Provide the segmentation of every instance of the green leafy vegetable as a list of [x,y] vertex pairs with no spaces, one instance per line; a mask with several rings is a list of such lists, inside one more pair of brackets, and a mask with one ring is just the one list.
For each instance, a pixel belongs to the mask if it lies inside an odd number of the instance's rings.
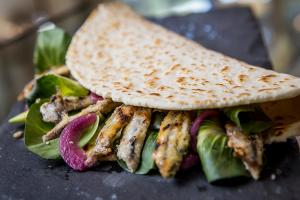
[[125,161],[122,160],[117,158],[117,162],[121,168],[125,170],[130,172],[130,171],[127,166],[127,163],[126,165]]
[[199,133],[197,137],[197,149],[202,165],[202,167],[207,179],[209,183],[216,181],[235,177],[244,176],[248,176],[248,173],[240,159],[233,156],[233,150],[227,146],[227,137],[224,131],[218,123],[214,121],[205,120],[199,129]]
[[242,130],[243,130],[247,133],[252,133],[256,134],[261,133],[266,130],[272,127],[272,123],[267,121],[251,121],[247,123],[243,123],[242,128],[241,126]]
[[23,112],[15,116],[10,119],[9,118],[9,123],[15,124],[18,123],[25,123],[28,113],[28,111],[24,111],[26,112]]
[[159,130],[161,124],[165,116],[165,113],[159,112],[154,112],[152,119],[151,128],[155,130]]
[[147,138],[142,152],[141,161],[139,168],[135,173],[138,174],[147,174],[150,170],[155,168],[155,165],[152,155],[155,149],[158,132],[153,132],[149,134]]
[[98,130],[97,132],[99,125],[99,123],[104,121],[104,118],[100,115],[101,116],[97,116],[97,118],[96,122],[85,131],[82,136],[80,140],[79,141],[79,146],[82,147],[83,147],[89,143],[96,134],[97,136]]
[[253,107],[247,106],[249,107],[241,107],[225,108],[224,111],[225,115],[245,132],[248,133],[253,133],[255,134],[260,133],[268,129],[272,126],[271,122],[260,109]]
[[65,58],[68,47],[71,41],[71,36],[69,35],[63,30],[59,28],[55,27],[55,28],[44,30],[39,31],[38,34],[37,40],[34,52],[34,59],[33,61],[36,67],[36,71],[37,73],[41,73],[48,70],[53,67],[57,67],[62,65],[65,64]]
[[56,75],[50,74],[41,77],[37,79],[34,85],[34,87],[31,93],[27,99],[27,100],[29,104],[30,105],[35,102],[35,100],[39,98],[42,99],[49,98],[54,94],[58,92],[60,95],[65,96],[72,96],[81,97],[86,96],[89,92],[88,90],[75,81],[68,78]]
[[[39,110],[41,105],[48,100],[44,100],[37,103],[35,103],[31,106],[26,120],[25,127],[25,144],[29,150],[43,158],[48,159],[60,159],[59,144],[59,138],[50,141],[45,143],[42,140],[42,136],[52,129],[54,125],[43,121],[41,114]],[[83,136],[80,140],[79,145],[82,147],[88,143],[93,137],[97,133],[97,129],[99,124],[99,116],[94,125],[87,129]]]

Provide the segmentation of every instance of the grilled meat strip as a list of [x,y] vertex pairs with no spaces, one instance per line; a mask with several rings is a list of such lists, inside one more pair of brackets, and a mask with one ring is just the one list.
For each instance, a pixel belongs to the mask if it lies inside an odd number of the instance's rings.
[[105,99],[100,101],[99,101],[95,104],[91,105],[84,109],[80,112],[74,115],[69,117],[67,114],[63,115],[62,120],[51,130],[45,135],[43,137],[43,141],[45,142],[53,139],[58,137],[65,126],[71,121],[79,117],[90,113],[105,114],[109,113],[110,112],[117,107],[120,103],[113,102],[111,99]]
[[63,103],[63,99],[60,95],[56,95],[51,97],[50,101],[45,103],[41,105],[40,110],[41,115],[42,113],[42,117],[43,121],[48,122],[55,123],[55,124],[62,120],[63,115],[65,115],[66,114]]
[[106,156],[112,153],[113,153],[113,144],[116,139],[120,137],[122,130],[129,122],[133,115],[135,108],[132,106],[130,106],[123,105],[116,108],[113,113],[105,123],[105,124],[99,133],[96,140],[95,145],[90,148],[87,153],[87,158],[88,156],[87,163],[96,159],[98,158],[96,157],[101,157]]
[[167,115],[162,122],[158,135],[157,140],[157,145],[153,157],[160,172],[163,177],[170,177],[174,176],[179,169],[183,158],[186,154],[188,150],[189,144],[190,139],[189,130],[191,124],[191,120],[188,112],[169,111]]
[[95,103],[95,101],[89,96],[87,96],[82,98],[74,97],[64,97],[63,100],[64,107],[67,112],[71,111],[76,110],[82,109],[91,105]]
[[95,103],[91,97],[87,96],[82,98],[74,97],[63,97],[59,95],[55,95],[51,97],[50,102],[45,103],[40,107],[40,111],[42,115],[43,119],[43,121],[48,122],[57,123],[62,120],[62,116],[66,114],[70,111],[82,109],[87,107]]
[[262,168],[263,162],[263,152],[264,150],[263,145],[264,145],[262,137],[259,135],[246,135],[248,134],[242,132],[241,128],[238,127],[232,124],[227,124],[225,125],[227,136],[228,134],[228,144],[227,142],[228,147],[233,148],[234,152],[234,155],[240,158],[243,162],[246,168],[250,173],[254,179],[258,179]]
[[130,172],[134,172],[137,168],[139,164],[140,159],[140,155],[142,150],[148,127],[149,127],[151,120],[151,109],[147,108],[136,108],[136,111],[135,111],[131,120],[127,126],[125,128],[122,134],[122,136],[118,149],[117,155],[119,159],[123,160],[126,164]]

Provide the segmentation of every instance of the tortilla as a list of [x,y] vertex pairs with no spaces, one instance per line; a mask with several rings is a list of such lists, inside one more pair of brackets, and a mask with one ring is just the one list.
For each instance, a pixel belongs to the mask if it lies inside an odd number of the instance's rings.
[[171,110],[191,110],[196,109],[219,108],[265,102],[295,97],[300,95],[300,79],[293,76],[256,67],[207,49],[198,44],[148,21],[137,15],[126,5],[116,2],[100,4],[74,36],[67,54],[66,61],[72,75],[84,86],[93,92],[106,98],[129,105]]

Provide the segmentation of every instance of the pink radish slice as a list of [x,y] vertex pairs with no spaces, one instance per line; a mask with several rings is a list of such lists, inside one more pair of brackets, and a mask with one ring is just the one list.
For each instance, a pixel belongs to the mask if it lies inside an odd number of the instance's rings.
[[92,92],[90,93],[90,97],[94,104],[98,102],[97,101],[103,100],[103,97],[96,94]]
[[94,163],[87,165],[85,162],[87,158],[87,157],[84,151],[79,147],[78,143],[82,135],[86,129],[96,122],[97,118],[96,114],[92,113],[94,114],[90,114],[79,117],[76,119],[72,121],[66,126],[62,132],[61,137],[60,135],[59,146],[61,155],[64,160],[69,166],[75,170],[82,171],[92,166]]
[[191,141],[191,146],[193,151],[196,152],[197,135],[198,133],[199,128],[202,123],[206,118],[218,116],[219,114],[220,113],[216,110],[206,110],[202,112],[201,112],[199,116],[194,120],[190,129]]

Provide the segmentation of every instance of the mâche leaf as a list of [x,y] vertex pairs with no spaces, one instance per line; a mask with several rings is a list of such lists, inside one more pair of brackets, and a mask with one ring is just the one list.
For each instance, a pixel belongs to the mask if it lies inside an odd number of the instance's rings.
[[255,111],[254,108],[250,107],[234,107],[232,108],[226,108],[223,110],[226,116],[238,126],[240,127],[242,126],[240,118],[241,117],[240,114],[245,113],[253,113]]
[[152,119],[151,128],[155,130],[159,130],[161,123],[163,120],[165,116],[165,113],[161,112],[154,112],[153,115]]
[[140,165],[138,169],[135,173],[138,174],[147,174],[150,170],[155,168],[155,163],[152,157],[152,155],[155,149],[158,132],[151,132],[146,139],[145,145],[144,145],[141,157]]
[[28,113],[28,111],[25,111],[15,116],[10,119],[9,118],[9,123],[15,124],[20,123],[25,123]]
[[[42,116],[39,110],[41,105],[48,100],[42,100],[41,102],[35,103],[31,106],[26,120],[25,127],[25,144],[29,150],[43,158],[48,159],[60,159],[59,144],[59,138],[51,140],[45,143],[42,140],[42,136],[52,129],[54,125],[50,123],[47,123],[42,120]],[[82,147],[86,145],[93,137],[97,133],[97,129],[99,124],[99,117],[97,117],[97,121],[91,126],[87,129],[83,136],[80,140],[79,145]]]
[[261,133],[266,130],[272,127],[272,122],[268,121],[248,121],[250,122],[246,122],[242,124],[242,130],[246,132],[247,133],[251,133],[256,134]]
[[255,107],[245,106],[241,107],[226,108],[223,110],[226,116],[233,122],[238,126],[245,132],[249,134],[251,133],[255,134],[260,133],[270,128],[272,125],[271,121],[269,120],[261,110]]
[[97,119],[95,123],[86,130],[85,131],[82,136],[80,140],[79,141],[79,146],[82,147],[83,147],[89,143],[98,132],[97,129],[98,131],[99,123],[100,123],[104,121],[104,117],[101,115],[96,117],[98,118]]
[[233,150],[227,146],[227,137],[224,130],[223,130],[218,122],[207,120],[206,119],[200,127],[199,132],[197,139],[197,151],[200,157],[202,167],[207,179],[209,183],[216,181],[235,177],[244,176],[248,176],[248,173],[240,159],[233,156]]
[[119,166],[123,169],[127,171],[130,171],[128,168],[126,163],[124,163],[126,162],[121,159],[118,159],[116,160]]
[[39,98],[42,99],[49,98],[54,94],[58,93],[63,96],[69,96],[82,97],[88,95],[89,91],[85,88],[75,81],[68,78],[57,75],[49,74],[41,77],[36,80],[33,89],[31,93],[27,99],[29,105],[30,105],[35,102],[35,100]]
[[37,40],[34,52],[34,59],[33,61],[36,68],[36,73],[41,73],[50,69],[51,68],[60,66],[64,64],[65,64],[65,56],[69,45],[71,41],[71,36],[61,29],[56,27],[53,28],[39,31],[38,34]]

